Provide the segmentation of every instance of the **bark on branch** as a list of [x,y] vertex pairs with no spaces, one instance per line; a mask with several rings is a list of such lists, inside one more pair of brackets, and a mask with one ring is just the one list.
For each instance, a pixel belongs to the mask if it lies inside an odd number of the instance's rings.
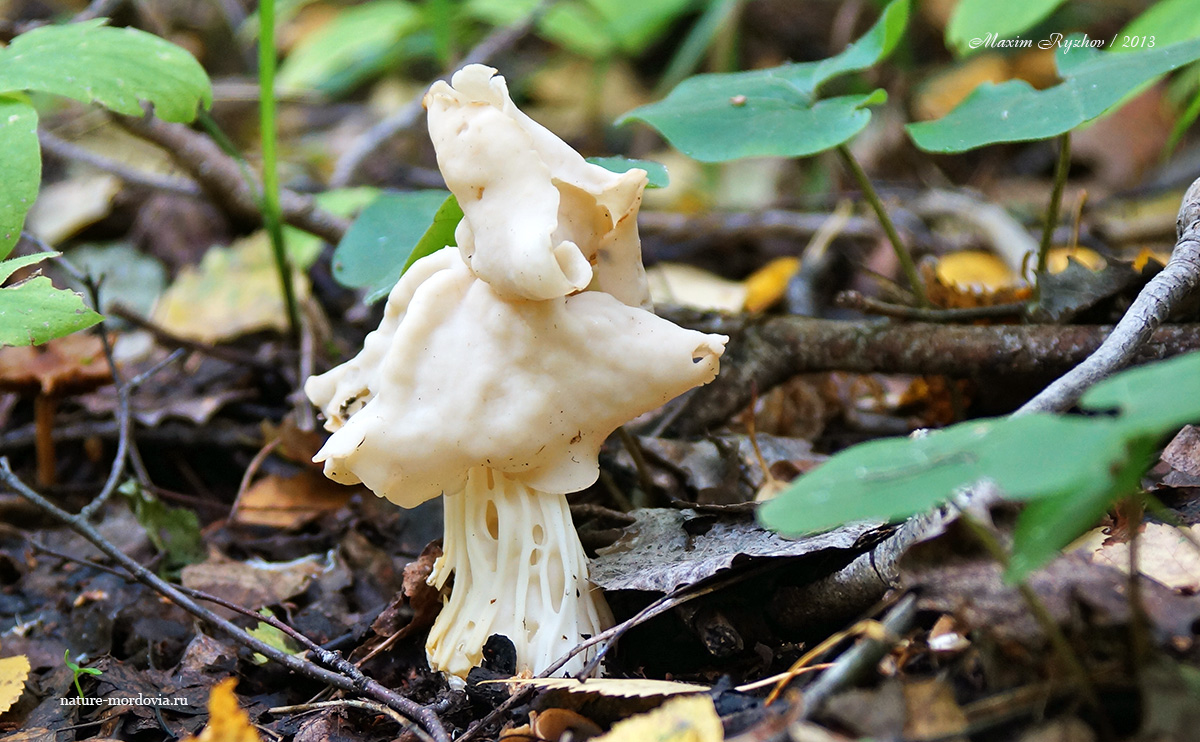
[[[696,435],[728,419],[750,403],[754,389],[760,394],[798,374],[836,370],[865,373],[876,372],[947,375],[967,378],[981,375],[1054,377],[1078,365],[1098,348],[1113,329],[1108,326],[994,325],[972,326],[882,321],[840,321],[789,316],[764,319],[673,313],[669,317],[681,325],[732,336],[717,379],[692,394],[668,431],[668,435]],[[1200,348],[1200,324],[1162,326],[1149,334],[1149,342],[1134,350],[1132,363],[1146,363]]]
[[[173,156],[180,166],[192,176],[215,202],[234,215],[257,221],[262,219],[259,197],[260,185],[256,179],[253,186],[247,181],[240,166],[207,136],[180,124],[164,122],[150,116],[142,118],[115,116],[115,120],[128,131],[159,146]],[[321,209],[310,196],[283,189],[280,195],[282,216],[286,223],[337,244],[349,226],[349,221]]]

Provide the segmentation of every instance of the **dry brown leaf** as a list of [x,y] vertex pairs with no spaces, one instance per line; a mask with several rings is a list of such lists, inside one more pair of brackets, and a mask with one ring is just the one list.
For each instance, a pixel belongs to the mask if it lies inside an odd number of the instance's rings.
[[706,692],[708,688],[704,686],[661,680],[643,679],[597,678],[580,681],[573,678],[537,678],[533,679],[510,678],[485,681],[483,682],[497,684],[531,686],[540,690],[564,690],[569,693],[611,697],[632,698],[662,697]]
[[913,105],[916,120],[931,120],[941,118],[947,114],[983,83],[998,83],[1010,79],[1011,72],[1009,63],[1001,54],[988,52],[974,56],[933,77],[920,88]]
[[[311,555],[305,558],[283,563],[272,563],[255,560],[243,562],[229,560],[221,556],[211,557],[203,563],[185,566],[180,579],[185,587],[210,593],[252,610],[277,603],[304,591],[312,580],[328,568],[324,555]],[[218,612],[227,610],[218,608]]]
[[[1200,590],[1200,552],[1180,530],[1189,532],[1193,539],[1200,540],[1200,524],[1180,529],[1161,523],[1148,523],[1138,538],[1138,567],[1141,574],[1173,589],[1195,591]],[[1115,567],[1127,573],[1129,566],[1129,543],[1114,543],[1099,547],[1092,555],[1093,561]]]
[[290,477],[269,474],[259,479],[243,493],[239,501],[236,518],[239,523],[269,526],[287,529],[295,528],[344,506],[352,493],[352,488],[338,484],[324,477],[320,472],[306,469]]
[[607,734],[594,738],[595,742],[721,742],[724,738],[723,726],[712,701],[707,695],[672,699],[653,711],[631,717],[616,723]]
[[260,737],[245,711],[241,708],[233,691],[237,681],[233,678],[227,678],[212,688],[208,704],[210,717],[209,722],[198,737],[189,737],[182,742],[262,742]]
[[966,715],[955,700],[952,688],[943,681],[936,679],[911,681],[902,685],[906,709],[906,722],[904,726],[904,737],[911,740],[934,739],[961,739],[953,735],[966,734],[968,724]]
[[22,695],[31,667],[29,660],[24,654],[15,656],[0,658],[0,715],[10,709]]

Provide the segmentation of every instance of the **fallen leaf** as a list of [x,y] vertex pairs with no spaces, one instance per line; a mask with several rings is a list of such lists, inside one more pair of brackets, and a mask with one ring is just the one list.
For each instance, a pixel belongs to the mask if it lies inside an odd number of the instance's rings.
[[1071,260],[1074,260],[1087,269],[1093,271],[1103,270],[1107,265],[1107,261],[1097,253],[1087,248],[1076,247],[1072,248],[1057,247],[1050,250],[1047,255],[1047,268],[1051,274],[1061,273],[1067,269]]
[[[1138,568],[1140,573],[1168,587],[1178,590],[1200,591],[1200,551],[1187,537],[1184,532],[1190,533],[1193,539],[1200,540],[1200,524],[1179,528],[1159,523],[1148,523],[1138,538]],[[1092,554],[1093,561],[1111,566],[1128,573],[1129,567],[1129,543],[1113,543],[1101,547]]]
[[998,256],[989,252],[967,250],[942,256],[938,261],[935,270],[936,276],[944,285],[977,292],[994,291],[1013,287],[1021,283],[1020,277]]
[[907,714],[903,732],[906,739],[914,740],[931,739],[963,739],[968,727],[967,717],[956,701],[951,686],[941,680],[935,679],[917,680],[904,683],[903,690]]
[[747,300],[748,290],[744,284],[728,280],[694,266],[672,263],[659,263],[645,271],[653,303],[671,304],[699,309],[735,312],[741,311]]
[[210,695],[208,706],[210,717],[209,722],[198,737],[189,737],[182,742],[261,742],[261,739],[245,711],[241,708],[233,691],[237,681],[233,678],[229,678],[214,686]]
[[241,495],[235,518],[241,523],[288,529],[295,528],[344,507],[354,489],[333,482],[318,472],[305,469],[290,477],[269,474],[259,479]]
[[723,514],[719,516],[684,510],[643,508],[631,513],[636,519],[612,545],[597,550],[597,558],[591,561],[590,574],[591,581],[605,590],[643,590],[667,593],[680,585],[695,583],[735,564],[743,564],[749,557],[776,558],[816,555],[823,552],[853,549],[862,537],[877,530],[877,524],[855,523],[824,533],[800,539],[786,539],[757,525],[750,515]]
[[22,694],[31,668],[28,658],[22,654],[16,656],[0,658],[0,715],[9,710]]
[[[152,320],[166,331],[204,343],[216,343],[258,331],[287,329],[287,321],[280,283],[269,240],[265,232],[257,232],[226,248],[215,247],[207,251],[199,266],[184,268],[156,305]],[[298,273],[292,276],[297,302],[303,302],[309,294],[309,283],[305,276]]]
[[[183,568],[181,575],[182,584],[186,587],[214,594],[251,610],[274,604],[303,592],[314,578],[332,567],[332,556],[311,555],[305,558],[283,563],[271,563],[253,559],[242,562],[230,560],[220,556],[211,557],[203,563],[189,565]],[[227,610],[217,606],[218,613]]]
[[108,216],[112,208],[113,199],[122,187],[121,179],[106,173],[89,173],[76,176],[45,187],[40,192],[27,218],[27,230],[50,245],[57,245],[86,227]]
[[644,714],[637,715],[616,723],[608,733],[595,738],[595,742],[721,742],[724,738],[723,727],[712,700],[707,695],[672,699],[659,708]]
[[789,281],[800,270],[800,259],[795,257],[781,257],[773,260],[747,277],[743,283],[746,293],[744,304],[745,312],[759,312],[771,307],[784,297]]

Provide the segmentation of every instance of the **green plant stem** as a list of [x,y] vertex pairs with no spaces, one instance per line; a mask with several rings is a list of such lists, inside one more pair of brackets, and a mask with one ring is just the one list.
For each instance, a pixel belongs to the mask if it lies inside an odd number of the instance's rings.
[[[1045,633],[1055,653],[1079,686],[1086,700],[1099,713],[1103,712],[1098,697],[1082,662],[1076,654],[1052,615],[1025,580],[1021,580],[1015,584],[1035,620]],[[988,527],[965,511],[960,511],[959,516],[961,521],[970,531],[977,541],[1004,570],[1008,570],[1009,560],[1008,553]]]
[[283,235],[277,160],[276,103],[274,89],[276,65],[275,30],[275,0],[261,0],[259,10],[260,23],[259,44],[260,122],[262,163],[263,203],[263,217],[272,245],[273,254],[280,280],[292,339],[299,340],[300,318],[292,281],[292,269],[285,248]]
[[837,152],[859,185],[863,194],[875,212],[886,235],[891,243],[919,307],[930,308],[930,303],[910,252],[902,241],[881,200],[866,174],[845,144],[837,146]]
[[1071,155],[1070,132],[1066,132],[1059,137],[1059,151],[1050,201],[1048,206],[1038,254],[1036,272],[1039,288],[1041,277],[1048,271],[1048,256],[1052,241],[1053,233],[1058,221],[1062,195],[1068,175]]
[[433,29],[435,53],[439,66],[444,69],[449,67],[453,59],[452,17],[453,11],[450,0],[427,0],[427,8]]

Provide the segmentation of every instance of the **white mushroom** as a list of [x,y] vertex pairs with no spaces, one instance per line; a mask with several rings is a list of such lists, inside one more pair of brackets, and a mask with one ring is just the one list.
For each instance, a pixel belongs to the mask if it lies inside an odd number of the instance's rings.
[[[556,279],[523,270],[530,254],[517,249],[543,237],[547,256],[558,226],[546,231],[545,190],[568,194],[553,207],[559,223],[576,221],[563,204],[582,212],[585,221],[610,212],[606,190],[584,200],[546,170],[538,180],[526,177],[528,127],[537,127],[540,151],[571,150],[535,124],[512,128],[521,115],[509,104],[492,137],[471,139],[466,152],[455,155],[438,145],[442,170],[469,173],[457,160],[486,145],[486,155],[475,160],[479,182],[510,189],[502,200],[479,209],[464,207],[482,264],[449,247],[416,262],[391,291],[382,321],[356,358],[306,383],[305,392],[323,411],[333,435],[317,455],[331,479],[363,483],[378,495],[407,508],[445,493],[445,539],[430,582],[440,589],[455,581],[426,645],[432,667],[463,678],[481,660],[483,643],[494,633],[513,640],[520,670],[539,673],[587,636],[601,632],[612,620],[601,595],[587,580],[587,562],[570,517],[564,494],[589,487],[598,477],[598,451],[609,434],[626,421],[715,376],[726,338],[681,328],[637,306],[646,292],[636,232],[611,222],[607,234],[574,232],[571,249],[602,266],[607,246],[632,234],[635,245],[619,247],[617,265],[633,255],[638,267],[620,266],[619,296],[594,289],[530,299],[509,290],[528,283],[546,290]],[[478,96],[479,68],[468,67],[453,78]],[[634,201],[622,217],[632,224],[645,175],[638,170]],[[452,105],[479,106],[466,96],[459,104],[440,103],[446,120],[461,118]],[[578,656],[563,672],[578,670],[587,656]],[[520,171],[507,183],[505,174],[510,166]],[[436,86],[432,95],[452,96]],[[501,156],[515,147],[523,155]],[[512,183],[527,183],[527,194]]]
[[425,98],[430,134],[447,187],[454,193],[465,215],[456,231],[456,242],[474,273],[502,295],[538,300],[561,296],[590,287],[610,294],[630,305],[649,306],[636,223],[636,214],[646,182],[645,172],[637,169],[619,175],[585,161],[578,152],[516,108],[509,96],[505,80],[491,67],[470,64],[453,75],[452,86],[440,81],[434,84]]

